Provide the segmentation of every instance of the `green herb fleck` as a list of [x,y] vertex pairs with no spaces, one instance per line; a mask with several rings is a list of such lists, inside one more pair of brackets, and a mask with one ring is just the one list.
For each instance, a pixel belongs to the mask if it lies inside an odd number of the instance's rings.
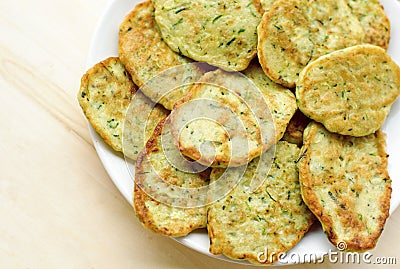
[[227,47],[231,45],[230,44],[236,40],[235,36],[234,38],[233,38],[229,41],[228,41],[226,45]]
[[328,190],[328,194],[332,200],[336,203],[337,203],[337,199],[330,190],[329,192]]
[[115,119],[112,119],[107,121],[108,125],[108,127],[112,129],[116,129],[118,127],[119,123],[120,122],[115,121]]
[[275,203],[276,201],[270,194],[267,190],[266,190],[267,193],[271,200],[272,199]]
[[183,18],[181,18],[174,24],[173,25],[174,27],[182,23],[183,22]]
[[183,7],[179,8],[179,9],[175,11],[175,14],[177,14],[187,9],[185,8],[187,7]]
[[266,235],[266,231],[265,227],[262,227],[262,235]]
[[224,15],[219,15],[213,19],[212,23],[214,23]]
[[261,221],[265,221],[266,223],[266,219],[262,217],[259,215],[257,215],[258,220]]

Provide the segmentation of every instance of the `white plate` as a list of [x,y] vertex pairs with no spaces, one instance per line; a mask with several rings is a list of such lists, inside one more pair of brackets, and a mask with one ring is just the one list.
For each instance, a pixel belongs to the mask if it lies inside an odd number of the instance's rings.
[[[112,0],[103,15],[94,34],[86,64],[87,69],[107,57],[114,56],[118,56],[118,38],[119,26],[128,12],[132,10],[137,3],[142,2],[137,0]],[[393,191],[392,193],[390,213],[394,211],[400,203],[400,163],[400,135],[400,100],[396,100],[398,101],[393,105],[392,110],[383,128],[387,135],[387,149],[389,156],[389,173],[393,181],[392,186]],[[105,144],[99,135],[90,127],[92,138],[98,154],[104,166],[114,183],[130,204],[132,204],[133,182],[123,158],[112,150],[109,146]],[[312,229],[306,235],[288,254],[292,253],[321,256],[334,248],[327,239],[319,225],[314,225]],[[391,22],[391,39],[388,52],[397,63],[400,64],[400,4],[395,0],[381,0],[382,3]],[[233,262],[248,264],[247,262],[235,261],[226,258],[220,255],[216,256],[209,253],[209,241],[208,236],[205,230],[200,230],[194,232],[187,236],[176,239],[178,241],[187,246],[204,254]]]

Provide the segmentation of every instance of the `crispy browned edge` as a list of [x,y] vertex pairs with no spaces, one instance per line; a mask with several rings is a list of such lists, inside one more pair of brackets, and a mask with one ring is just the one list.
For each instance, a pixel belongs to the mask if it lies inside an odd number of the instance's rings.
[[[386,21],[388,28],[388,33],[387,38],[383,40],[383,43],[376,43],[380,46],[386,50],[388,49],[391,38],[391,24],[389,19],[383,6],[381,2],[380,5],[384,14],[385,18],[383,19]],[[374,41],[375,43],[375,40]]]
[[161,235],[177,237],[186,235],[192,231],[199,228],[205,228],[200,225],[196,226],[190,225],[185,230],[183,227],[175,226],[175,230],[171,230],[164,227],[159,227],[154,221],[151,213],[145,205],[145,201],[153,201],[158,204],[160,203],[152,198],[144,192],[140,186],[145,179],[145,175],[142,168],[142,163],[146,160],[148,152],[149,153],[158,151],[157,144],[157,138],[162,132],[165,122],[170,118],[164,118],[156,127],[153,134],[149,139],[146,144],[145,148],[138,156],[135,166],[135,172],[134,191],[133,202],[136,215],[140,221],[145,227],[154,232]]
[[253,0],[255,6],[258,12],[262,15],[264,14],[265,10],[263,8],[260,0]]
[[[110,57],[96,64],[92,67],[85,73],[81,79],[81,85],[80,89],[78,93],[78,100],[81,107],[87,119],[92,123],[94,120],[86,111],[82,102],[85,99],[81,97],[81,95],[82,89],[86,89],[90,86],[88,85],[89,79],[90,75],[91,77],[91,72],[98,68],[100,64],[102,68],[106,66],[110,64],[108,63],[114,61],[118,61],[122,64],[118,57]],[[112,149],[119,152],[122,152],[122,148],[118,148],[117,146],[113,144],[110,138],[105,133],[102,128],[101,128],[95,124],[91,124],[92,127]],[[131,90],[132,96],[138,89],[137,87],[131,80],[133,87]],[[127,75],[129,79],[132,79],[128,71]]]
[[[322,225],[325,233],[330,242],[335,246],[339,243],[337,235],[333,229],[333,221],[328,215],[324,214],[324,211],[319,199],[313,189],[313,181],[308,166],[310,155],[308,152],[308,147],[310,146],[311,136],[315,135],[318,123],[313,122],[309,125],[315,124],[310,129],[307,137],[304,137],[304,141],[301,158],[299,162],[300,182],[303,199],[309,208],[318,219]],[[346,241],[347,246],[346,251],[365,251],[374,248],[383,230],[386,220],[389,216],[390,200],[392,189],[389,183],[386,186],[385,192],[380,201],[380,206],[382,214],[378,220],[381,228],[380,230],[372,234],[366,238],[354,238],[350,241]],[[379,147],[378,149],[379,155],[382,159],[382,169],[385,174],[385,177],[390,178],[387,170],[388,156],[386,152],[386,147],[385,143],[378,143]],[[375,134],[380,142],[385,141],[385,134],[379,129]]]
[[[178,147],[182,154],[204,165],[208,165],[211,167],[227,167],[228,163],[230,167],[237,167],[246,164],[261,154],[262,149],[261,147],[257,149],[250,151],[247,158],[240,159],[236,160],[230,158],[220,157],[216,157],[211,164],[211,160],[205,159],[201,154],[195,147],[191,147],[187,148],[183,147],[179,139],[179,132],[175,128],[171,128],[172,133],[174,137],[178,143]],[[179,100],[175,103],[174,108],[171,113],[171,120],[173,122],[174,112],[178,107],[191,100],[191,98],[196,90],[200,87],[204,85],[204,82],[207,83],[207,81],[203,81],[201,77],[200,82],[193,85],[188,92],[186,96]],[[222,70],[221,70],[223,72],[227,72]]]
[[285,80],[281,79],[272,71],[271,71],[266,62],[267,55],[263,53],[263,48],[262,44],[264,40],[268,38],[268,26],[271,19],[278,8],[281,2],[285,3],[286,0],[278,0],[272,5],[269,11],[264,13],[263,15],[257,31],[258,35],[258,44],[257,48],[258,52],[258,58],[261,66],[265,74],[273,81],[288,88],[294,88],[296,83],[289,83]]
[[145,147],[139,155],[135,164],[135,170],[134,193],[133,202],[136,215],[139,219],[143,225],[154,232],[166,235],[171,235],[169,231],[164,229],[159,230],[152,220],[151,214],[145,205],[145,200],[152,200],[140,187],[144,179],[144,173],[141,165],[145,160],[147,158],[147,154],[155,150],[156,144],[156,136],[161,134],[162,130],[164,124],[166,119],[163,119],[156,127],[153,134],[147,142]]

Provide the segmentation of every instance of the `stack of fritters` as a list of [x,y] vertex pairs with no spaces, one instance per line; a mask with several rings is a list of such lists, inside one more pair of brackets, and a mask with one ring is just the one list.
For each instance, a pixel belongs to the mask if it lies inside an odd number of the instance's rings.
[[390,207],[391,183],[387,168],[388,157],[385,151],[385,135],[380,129],[400,91],[400,69],[386,53],[390,38],[390,24],[379,1],[337,0],[333,1],[297,0],[259,1],[206,0],[173,1],[154,0],[140,3],[126,16],[120,27],[119,58],[112,57],[94,66],[84,75],[78,97],[79,103],[93,127],[115,151],[120,151],[135,164],[134,208],[139,219],[151,231],[170,236],[183,236],[198,228],[207,228],[210,239],[210,252],[255,263],[274,263],[277,257],[263,257],[265,249],[273,253],[289,251],[304,235],[317,217],[332,244],[345,242],[350,250],[363,251],[374,247],[383,229]]

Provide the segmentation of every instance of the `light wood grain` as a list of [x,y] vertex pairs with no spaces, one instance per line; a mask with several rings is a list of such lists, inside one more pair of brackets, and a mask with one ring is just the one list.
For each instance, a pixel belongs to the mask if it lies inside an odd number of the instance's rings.
[[[137,220],[131,207],[123,198],[106,173],[93,147],[85,119],[76,100],[81,75],[85,72],[85,61],[91,38],[98,20],[108,1],[104,0],[60,0],[54,1],[2,0],[0,4],[0,125],[0,268],[209,268],[245,268],[244,266],[223,262],[195,252],[168,238],[156,235],[144,229]],[[396,210],[389,219],[384,232],[374,253],[375,256],[393,256],[400,264],[400,211]],[[350,268],[351,265],[334,265],[326,262],[313,268]],[[309,268],[307,264],[288,268]]]

